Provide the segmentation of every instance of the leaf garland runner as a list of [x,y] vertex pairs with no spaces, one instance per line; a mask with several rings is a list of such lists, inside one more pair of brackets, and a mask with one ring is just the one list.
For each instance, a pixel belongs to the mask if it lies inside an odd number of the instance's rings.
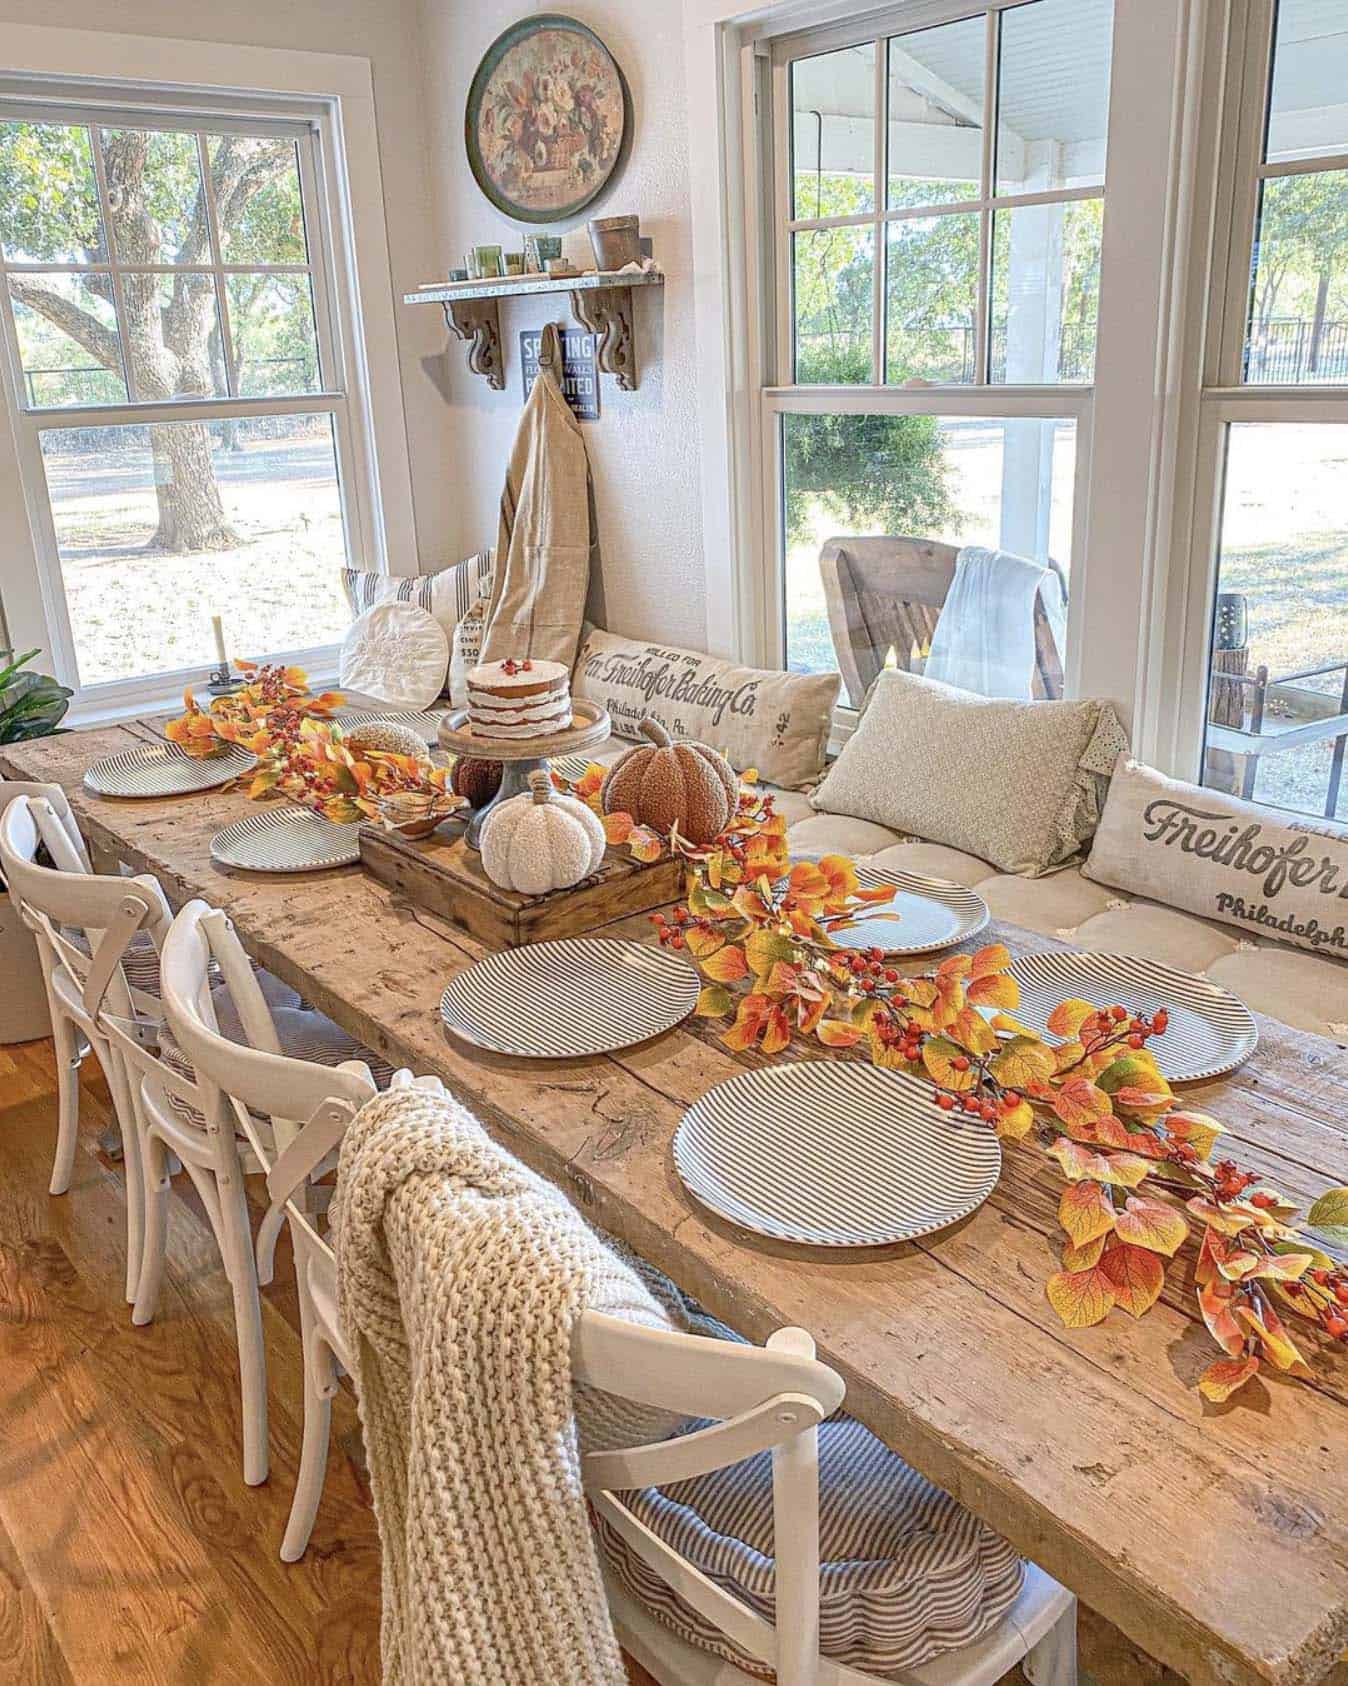
[[385,751],[353,750],[332,715],[345,701],[340,691],[310,695],[304,669],[263,665],[241,660],[238,664],[249,680],[239,691],[216,699],[203,711],[189,689],[183,696],[187,713],[165,726],[165,735],[192,756],[204,757],[218,752],[224,744],[237,744],[258,758],[245,792],[252,800],[280,794],[340,825],[374,818],[389,826],[413,816],[412,798],[420,802],[417,814],[438,815],[462,804],[450,788],[451,769],[432,766],[427,760]]
[[1302,1380],[1313,1377],[1279,1312],[1303,1317],[1336,1342],[1348,1343],[1348,1270],[1323,1247],[1348,1247],[1348,1188],[1330,1189],[1298,1220],[1298,1204],[1216,1151],[1224,1128],[1217,1119],[1185,1106],[1170,1088],[1147,1044],[1167,1030],[1167,1013],[1133,1017],[1121,1006],[1068,998],[1049,1017],[1051,1043],[1015,1020],[1019,991],[1004,944],[951,955],[926,974],[905,975],[878,949],[842,950],[833,936],[894,895],[894,887],[861,887],[854,862],[838,854],[793,863],[772,797],[749,785],[726,832],[705,848],[634,825],[628,814],[602,815],[598,796],[605,769],[592,764],[577,781],[554,781],[600,811],[609,840],[648,862],[668,851],[684,858],[689,867],[687,899],[669,915],[651,915],[660,944],[689,952],[705,977],[695,1013],[732,1020],[719,1039],[731,1050],[779,1054],[798,1036],[866,1054],[874,1064],[927,1079],[935,1108],[979,1118],[1006,1142],[1036,1142],[1064,1177],[1057,1215],[1065,1235],[1060,1267],[1046,1282],[1047,1299],[1068,1329],[1098,1325],[1116,1308],[1140,1318],[1162,1295],[1167,1265],[1198,1226],[1195,1289],[1200,1313],[1221,1354],[1200,1376],[1198,1388],[1213,1403],[1225,1402],[1266,1368]]

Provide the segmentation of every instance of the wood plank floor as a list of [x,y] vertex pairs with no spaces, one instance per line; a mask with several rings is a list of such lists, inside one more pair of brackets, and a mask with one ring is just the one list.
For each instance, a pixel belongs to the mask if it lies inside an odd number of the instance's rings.
[[[228,1289],[205,1220],[185,1190],[172,1204],[164,1297],[156,1323],[136,1330],[123,1300],[125,1207],[121,1167],[99,1153],[97,1138],[114,1120],[97,1063],[85,1062],[80,1147],[70,1191],[58,1199],[46,1194],[54,1142],[55,1068],[49,1042],[0,1049],[0,1681],[6,1686],[202,1686],[208,1682],[298,1686],[379,1680],[379,1557],[353,1402],[345,1393],[336,1401],[328,1477],[309,1552],[301,1564],[285,1566],[277,1555],[291,1496],[301,1425],[300,1367],[291,1262],[285,1238],[278,1248],[274,1283],[263,1295],[270,1392],[272,1467],[267,1485],[249,1489],[241,1476],[236,1357]],[[1177,1680],[1083,1611],[1082,1660],[1100,1686],[1160,1686]],[[655,1685],[634,1667],[633,1686]]]

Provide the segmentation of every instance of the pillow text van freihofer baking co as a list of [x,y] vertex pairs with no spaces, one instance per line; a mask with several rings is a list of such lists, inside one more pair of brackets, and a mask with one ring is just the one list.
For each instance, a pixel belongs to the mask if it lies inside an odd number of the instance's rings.
[[1348,959],[1348,833],[1332,825],[1300,819],[1214,791],[1178,781],[1125,757],[1117,765],[1091,855],[1081,870],[1086,877],[1247,931],[1251,935],[1281,940],[1326,956]]

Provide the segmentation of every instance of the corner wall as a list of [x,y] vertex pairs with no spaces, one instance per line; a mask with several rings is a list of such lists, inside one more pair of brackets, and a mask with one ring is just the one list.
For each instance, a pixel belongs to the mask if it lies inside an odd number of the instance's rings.
[[[601,419],[584,424],[598,506],[606,624],[621,633],[703,648],[706,644],[698,410],[690,247],[690,199],[682,7],[672,0],[594,0],[564,10],[597,31],[629,79],[635,118],[633,149],[617,184],[590,210],[597,215],[637,213],[668,278],[665,288],[634,293],[640,388],[623,394],[610,376],[601,377]],[[466,367],[466,347],[446,337],[437,311],[400,306],[401,314],[436,317],[439,351],[406,379],[408,405],[421,408],[432,393],[444,416],[442,475],[453,490],[461,555],[494,541],[502,473],[522,404],[518,334],[551,319],[571,323],[569,300],[561,299],[517,300],[500,307],[507,388],[495,393]],[[422,0],[431,183],[443,235],[437,263],[411,279],[425,282],[462,263],[466,247],[489,242],[519,249],[524,234],[492,207],[474,183],[464,149],[464,108],[472,72],[497,34],[529,12],[557,10],[554,5],[506,0]],[[592,264],[584,216],[564,237],[564,255]]]

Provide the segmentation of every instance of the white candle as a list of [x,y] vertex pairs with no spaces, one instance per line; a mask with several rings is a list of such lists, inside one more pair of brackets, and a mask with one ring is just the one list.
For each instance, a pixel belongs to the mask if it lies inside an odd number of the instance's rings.
[[227,669],[229,664],[223,629],[222,619],[221,615],[213,615],[212,620],[212,627],[220,669]]

